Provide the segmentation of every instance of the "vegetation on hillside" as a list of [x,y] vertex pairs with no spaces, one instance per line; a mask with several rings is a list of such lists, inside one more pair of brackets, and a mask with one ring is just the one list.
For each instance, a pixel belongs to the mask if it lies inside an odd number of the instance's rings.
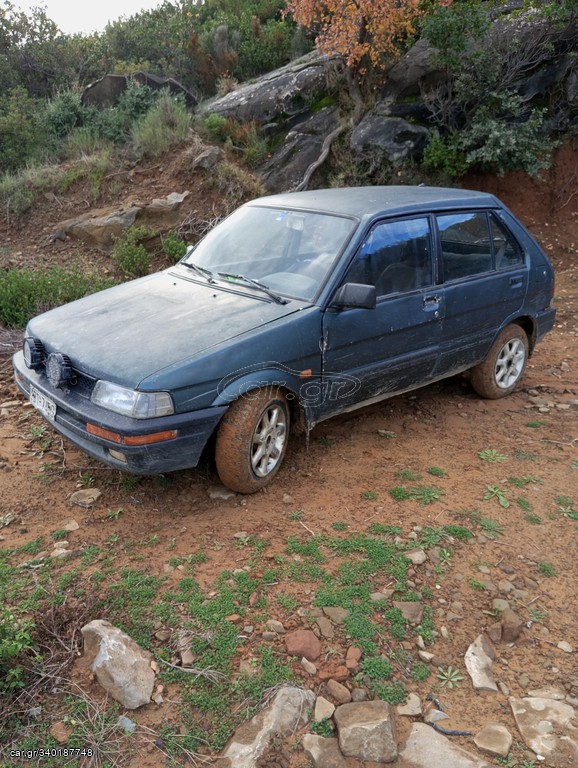
[[[432,131],[421,171],[444,179],[459,177],[470,169],[522,169],[536,176],[547,164],[553,138],[569,127],[553,124],[551,116],[567,96],[559,89],[537,106],[519,94],[519,82],[540,67],[566,55],[572,67],[578,40],[577,10],[574,0],[524,0],[506,14],[498,3],[486,0],[359,0],[346,4],[331,0],[165,0],[158,8],[110,23],[102,33],[65,35],[39,6],[24,14],[11,0],[0,0],[0,145],[0,202],[4,218],[12,219],[28,208],[34,195],[30,182],[21,183],[22,176],[38,165],[49,166],[89,156],[109,157],[115,146],[130,146],[131,157],[151,156],[187,137],[192,122],[183,102],[140,85],[129,87],[116,106],[101,110],[83,105],[79,94],[86,85],[107,73],[129,74],[143,69],[155,75],[176,78],[199,99],[236,88],[237,84],[276,68],[317,45],[322,51],[343,56],[369,110],[390,66],[421,36],[437,49],[437,64],[444,82],[422,93]],[[232,120],[216,125],[214,120],[205,127],[220,140],[241,151],[249,167],[258,165],[270,148],[258,124],[241,125]],[[370,158],[360,158],[356,173],[334,169],[334,175],[375,183],[375,164]],[[347,111],[347,96],[335,98]]]

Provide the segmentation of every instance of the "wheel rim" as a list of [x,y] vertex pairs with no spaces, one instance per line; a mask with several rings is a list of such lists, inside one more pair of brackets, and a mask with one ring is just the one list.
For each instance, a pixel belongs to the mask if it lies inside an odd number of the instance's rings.
[[522,341],[516,338],[506,343],[502,348],[496,361],[495,376],[497,386],[502,389],[507,389],[513,385],[519,379],[523,372],[526,358],[526,350]]
[[253,435],[251,453],[251,464],[253,472],[259,477],[265,477],[273,471],[282,459],[287,437],[287,423],[285,411],[279,404],[272,404],[263,411]]

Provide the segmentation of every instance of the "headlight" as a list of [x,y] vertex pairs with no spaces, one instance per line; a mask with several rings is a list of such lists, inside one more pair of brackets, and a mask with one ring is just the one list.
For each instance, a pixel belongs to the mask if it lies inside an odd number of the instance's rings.
[[170,415],[174,413],[174,408],[171,396],[166,392],[145,393],[132,390],[103,380],[98,380],[94,388],[91,397],[93,403],[107,409],[133,418],[144,419]]

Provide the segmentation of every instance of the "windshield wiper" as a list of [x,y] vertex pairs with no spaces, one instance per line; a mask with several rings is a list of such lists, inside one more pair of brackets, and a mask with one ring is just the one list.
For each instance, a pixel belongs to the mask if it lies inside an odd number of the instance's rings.
[[283,305],[288,303],[288,300],[275,293],[266,285],[252,278],[238,274],[222,272],[217,272],[218,276],[226,279],[243,281],[256,288],[264,292],[278,303]]
[[193,262],[182,261],[182,265],[199,274],[207,278],[208,283],[214,283],[216,282],[213,277],[213,273],[208,269],[198,265]]

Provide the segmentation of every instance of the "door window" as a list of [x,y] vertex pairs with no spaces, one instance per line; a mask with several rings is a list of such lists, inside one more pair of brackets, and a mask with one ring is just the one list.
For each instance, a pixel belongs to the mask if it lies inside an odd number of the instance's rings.
[[510,267],[521,266],[524,262],[524,255],[520,246],[517,242],[497,219],[493,214],[490,214],[490,222],[491,234],[494,248],[496,269],[506,269]]
[[353,265],[347,277],[347,282],[375,285],[377,297],[415,290],[432,285],[432,239],[428,217],[390,222],[384,222],[373,227],[360,249]]
[[443,264],[444,278],[446,282],[475,275],[492,270],[492,248],[486,212],[469,212],[437,216],[437,220],[440,236]]

